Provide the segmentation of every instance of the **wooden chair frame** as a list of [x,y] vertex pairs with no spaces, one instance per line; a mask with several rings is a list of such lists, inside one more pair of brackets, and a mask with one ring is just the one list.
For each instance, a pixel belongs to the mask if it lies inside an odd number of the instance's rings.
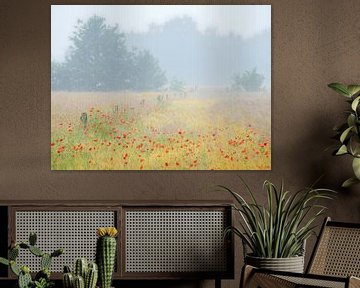
[[[338,275],[334,273],[334,275],[322,275],[318,273],[324,267],[319,266],[319,254],[323,253],[324,248],[322,244],[326,240],[325,235],[328,228],[333,227],[343,228],[353,230],[360,231],[360,224],[353,223],[333,222],[328,216],[325,220],[322,226],[320,234],[318,238],[305,273],[304,274],[287,272],[283,272],[261,269],[246,265],[243,268],[240,284],[240,288],[263,288],[282,287],[287,288],[294,287],[328,287],[335,288],[337,287],[352,288],[360,287],[360,269],[357,277],[350,275]],[[360,254],[360,242],[354,252]]]

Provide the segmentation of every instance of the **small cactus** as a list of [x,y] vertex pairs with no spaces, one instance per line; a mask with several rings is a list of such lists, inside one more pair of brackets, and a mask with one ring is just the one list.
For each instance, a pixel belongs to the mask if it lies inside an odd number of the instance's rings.
[[78,276],[78,275],[74,277],[73,286],[75,288],[85,288],[85,285],[84,280],[82,276]]
[[80,258],[75,261],[74,272],[74,273],[76,276],[80,276],[84,279],[85,279],[86,273],[88,267],[88,263],[86,258]]
[[74,284],[74,277],[72,273],[71,272],[67,272],[65,273],[64,273],[62,278],[63,282],[63,287],[66,288],[73,288]]
[[83,288],[95,288],[97,283],[98,275],[98,268],[96,264],[91,262],[88,264],[87,258],[78,258],[74,263],[74,270],[72,274],[71,270],[69,266],[64,266],[63,280],[63,284],[64,288],[77,288],[76,285],[81,288],[84,284]]
[[86,271],[85,284],[85,288],[95,288],[96,286],[97,281],[98,277],[98,267],[96,263],[89,263],[87,273]]
[[63,273],[71,273],[71,268],[69,266],[65,265],[63,269]]
[[117,231],[115,227],[109,227],[105,228],[97,228],[97,234],[99,237],[97,241],[96,253],[96,257],[97,263],[99,270],[99,280],[101,288],[110,288],[111,286],[112,276],[114,269],[116,254],[116,241]]

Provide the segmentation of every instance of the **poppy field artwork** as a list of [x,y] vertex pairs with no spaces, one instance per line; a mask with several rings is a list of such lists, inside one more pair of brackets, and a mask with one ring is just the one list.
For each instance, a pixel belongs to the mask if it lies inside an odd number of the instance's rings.
[[265,5],[52,5],[51,12],[51,136],[50,145],[52,170],[271,170],[271,6]]

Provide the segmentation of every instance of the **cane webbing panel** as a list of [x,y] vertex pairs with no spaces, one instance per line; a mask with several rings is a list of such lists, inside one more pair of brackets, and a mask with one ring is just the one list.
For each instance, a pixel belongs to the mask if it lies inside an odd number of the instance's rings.
[[226,271],[226,251],[223,236],[223,232],[226,225],[226,217],[224,211],[186,210],[137,210],[137,211],[125,211],[125,248],[126,252],[125,267],[125,272],[219,272]]
[[[16,242],[24,241],[28,243],[29,233],[33,231],[37,233],[37,246],[47,253],[50,253],[59,248],[64,248],[65,253],[59,257],[53,259],[50,269],[53,272],[62,272],[64,264],[72,267],[74,260],[79,257],[84,257],[91,261],[95,261],[96,241],[96,228],[110,226],[115,226],[115,211],[16,211]],[[28,251],[21,250],[18,259],[18,263],[28,265],[31,271],[39,271],[40,267],[40,258],[33,255]]]
[[315,274],[337,276],[353,276],[360,277],[360,229],[358,228],[326,226],[324,230],[313,263],[310,269],[309,273]]
[[293,287],[320,287],[325,288],[323,287],[330,288],[345,288],[345,278],[343,282],[327,280],[322,279],[310,278],[306,278],[291,276],[276,276],[282,279],[286,280],[297,285]]

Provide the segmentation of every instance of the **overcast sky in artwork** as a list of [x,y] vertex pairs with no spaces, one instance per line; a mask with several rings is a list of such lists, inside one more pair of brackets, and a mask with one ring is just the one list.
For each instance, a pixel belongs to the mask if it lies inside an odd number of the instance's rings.
[[118,24],[120,32],[129,33],[147,33],[152,24],[160,26],[175,18],[186,17],[191,17],[196,24],[198,30],[203,33],[207,30],[215,30],[217,34],[224,36],[232,34],[248,39],[265,31],[270,29],[271,25],[271,5],[52,5],[51,10],[51,56],[53,60],[62,61],[70,44],[69,38],[72,34],[78,19],[85,21],[90,17],[94,15],[102,16],[106,18],[106,22],[111,25]]

